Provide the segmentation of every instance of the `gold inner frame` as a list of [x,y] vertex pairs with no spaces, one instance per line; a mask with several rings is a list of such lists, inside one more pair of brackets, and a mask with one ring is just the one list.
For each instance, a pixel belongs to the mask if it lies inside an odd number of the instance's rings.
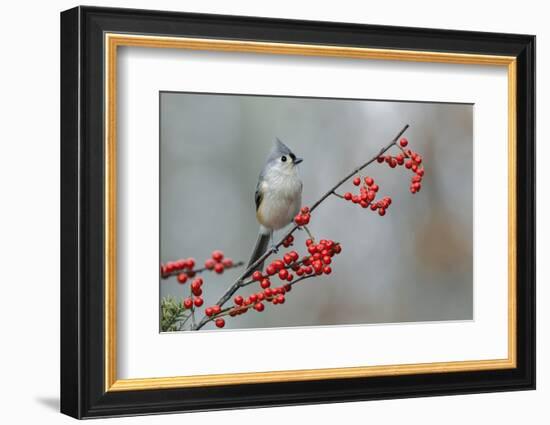
[[[516,251],[517,247],[516,216],[516,58],[512,56],[503,56],[348,47],[207,39],[168,37],[106,33],[105,42],[105,235],[105,391],[120,391],[260,383],[398,375],[505,369],[516,368]],[[508,73],[508,357],[504,359],[444,362],[281,371],[165,377],[161,378],[117,379],[116,364],[117,360],[116,289],[116,207],[116,183],[117,51],[118,46],[241,52],[269,54],[315,56],[419,62],[505,66]]]

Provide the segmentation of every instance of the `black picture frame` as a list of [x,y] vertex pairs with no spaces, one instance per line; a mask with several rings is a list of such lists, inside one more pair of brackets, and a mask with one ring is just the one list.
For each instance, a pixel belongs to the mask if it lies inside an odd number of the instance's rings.
[[[80,418],[288,405],[535,389],[535,37],[530,35],[474,32],[229,16],[123,9],[77,7],[61,13],[61,402],[61,413]],[[513,56],[517,58],[517,366],[512,369],[288,382],[132,391],[105,392],[104,296],[104,144],[104,32],[132,33],[240,40],[255,40],[280,43],[294,43]]]

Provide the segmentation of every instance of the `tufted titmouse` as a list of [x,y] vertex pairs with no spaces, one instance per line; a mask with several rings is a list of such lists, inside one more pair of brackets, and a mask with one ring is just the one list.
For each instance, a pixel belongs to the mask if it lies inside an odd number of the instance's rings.
[[[299,176],[297,166],[303,159],[299,158],[283,143],[276,138],[275,146],[269,155],[259,176],[255,194],[256,216],[260,226],[259,235],[248,265],[249,266],[264,254],[267,249],[274,230],[280,229],[291,223],[301,208],[302,182]],[[254,270],[263,270],[263,264],[259,264]]]

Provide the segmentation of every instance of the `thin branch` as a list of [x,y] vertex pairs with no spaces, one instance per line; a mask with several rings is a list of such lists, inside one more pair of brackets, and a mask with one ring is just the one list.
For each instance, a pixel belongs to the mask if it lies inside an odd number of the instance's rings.
[[[277,252],[278,248],[283,245],[284,241],[297,230],[301,226],[295,225],[280,239],[278,243],[268,250],[246,269],[241,275],[225,292],[220,298],[216,304],[221,307],[228,301],[235,292],[243,286],[243,281],[255,270],[257,266],[263,263],[268,257]],[[374,156],[369,160],[356,168],[340,180],[316,201],[310,208],[310,212],[313,212],[317,207],[337,190],[341,186],[347,181],[376,160],[393,146],[396,145],[398,140],[405,132],[410,127],[407,123],[388,144],[384,147]],[[208,316],[204,316],[198,324],[192,328],[192,330],[200,330],[209,320]]]

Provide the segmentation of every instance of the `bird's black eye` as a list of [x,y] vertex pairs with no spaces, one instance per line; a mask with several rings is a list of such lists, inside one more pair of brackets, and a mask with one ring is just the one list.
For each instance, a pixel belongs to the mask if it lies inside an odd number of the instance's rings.
[[286,162],[287,161],[287,157],[283,155],[281,158],[281,161]]

